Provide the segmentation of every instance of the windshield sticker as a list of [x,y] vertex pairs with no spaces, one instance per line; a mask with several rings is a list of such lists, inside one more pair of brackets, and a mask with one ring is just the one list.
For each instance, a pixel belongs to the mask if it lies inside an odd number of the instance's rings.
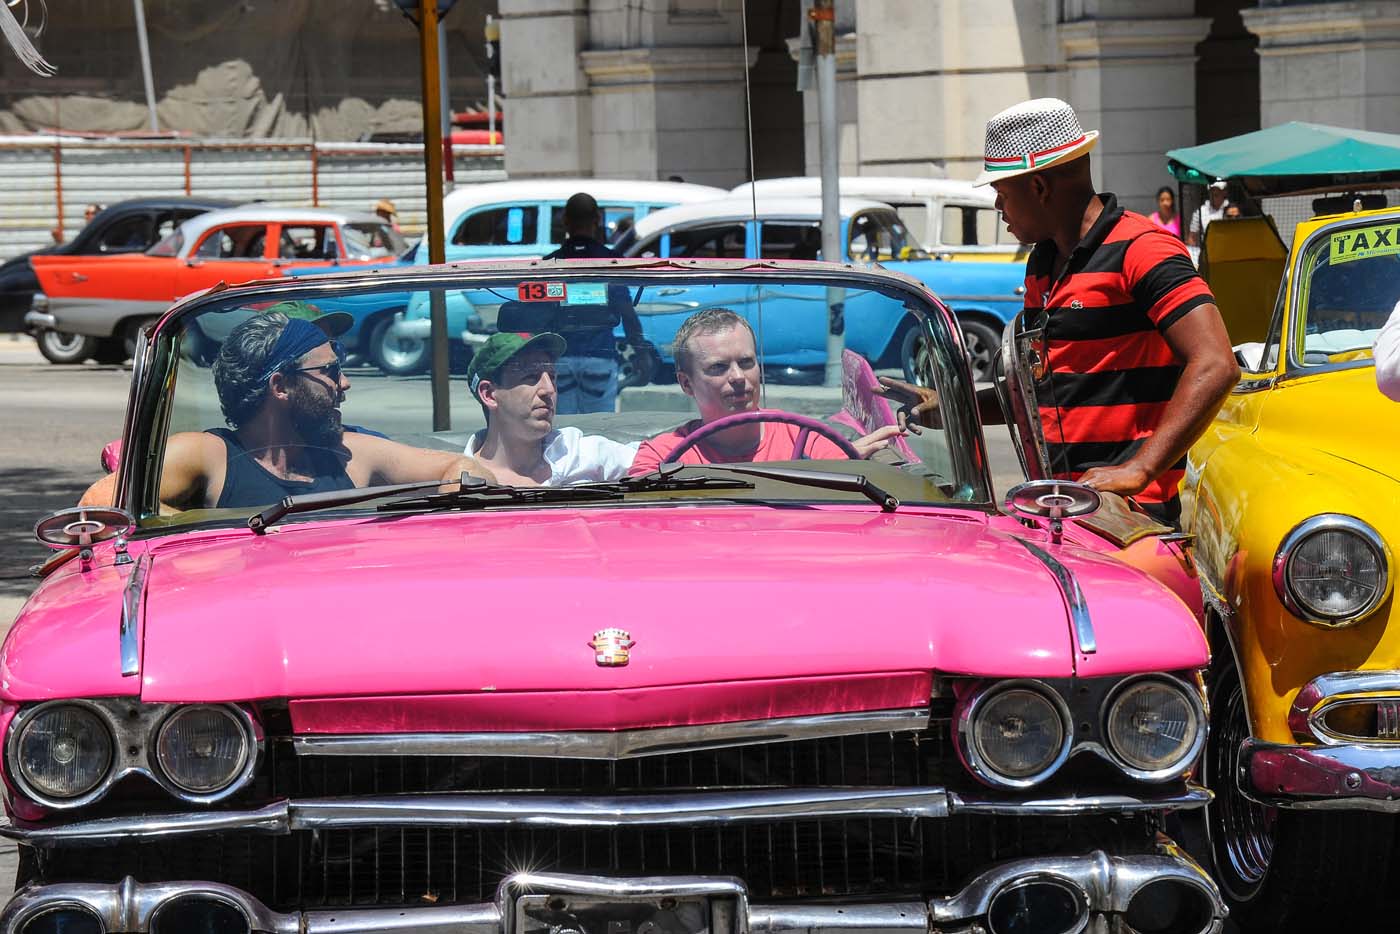
[[606,285],[601,283],[576,283],[567,289],[567,293],[564,301],[565,305],[606,305],[608,302]]
[[567,301],[568,291],[564,282],[553,282],[527,281],[519,283],[517,290],[517,299],[522,302],[555,301]]
[[1332,234],[1330,240],[1330,264],[1335,264],[1374,257],[1400,254],[1400,224],[1388,224],[1356,230],[1349,230]]

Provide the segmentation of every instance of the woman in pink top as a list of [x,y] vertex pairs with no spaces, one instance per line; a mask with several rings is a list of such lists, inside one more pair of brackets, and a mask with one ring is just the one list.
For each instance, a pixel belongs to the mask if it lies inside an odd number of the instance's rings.
[[1179,238],[1181,237],[1180,217],[1176,210],[1174,192],[1169,186],[1163,186],[1158,191],[1156,197],[1157,211],[1148,215],[1149,220],[1156,226],[1168,231]]

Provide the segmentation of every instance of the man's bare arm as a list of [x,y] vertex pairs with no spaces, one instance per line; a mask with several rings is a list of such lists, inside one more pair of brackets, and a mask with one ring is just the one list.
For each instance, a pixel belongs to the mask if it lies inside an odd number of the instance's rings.
[[458,453],[420,448],[362,433],[345,433],[344,441],[354,460],[361,465],[371,484],[388,483],[405,483],[434,480],[455,483],[463,472],[493,482],[494,475],[473,458]]
[[[212,436],[199,432],[183,432],[170,437],[166,447],[160,486],[161,512],[168,513],[203,506],[211,470],[211,458],[222,456],[222,443]],[[110,473],[93,483],[78,501],[80,506],[113,506],[116,498],[116,473]]]
[[1184,369],[1159,425],[1134,456],[1121,465],[1091,468],[1079,479],[1096,489],[1128,495],[1139,493],[1181,459],[1209,425],[1238,379],[1240,371],[1217,307],[1213,304],[1202,304],[1168,327],[1163,336],[1177,357],[1184,361]]

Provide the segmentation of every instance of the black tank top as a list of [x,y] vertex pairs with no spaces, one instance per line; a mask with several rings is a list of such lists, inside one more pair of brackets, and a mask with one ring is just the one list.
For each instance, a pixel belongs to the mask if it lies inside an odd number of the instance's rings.
[[288,480],[277,477],[258,464],[254,457],[240,445],[233,430],[218,428],[207,431],[223,440],[226,448],[226,469],[224,483],[216,508],[234,508],[271,505],[290,495],[352,489],[355,485],[346,472],[344,459],[323,448],[310,448],[310,457],[313,479],[309,481]]

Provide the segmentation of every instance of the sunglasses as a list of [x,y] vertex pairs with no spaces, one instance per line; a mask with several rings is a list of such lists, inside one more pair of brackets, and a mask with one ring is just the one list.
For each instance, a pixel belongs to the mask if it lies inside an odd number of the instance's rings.
[[346,354],[342,345],[337,341],[331,341],[331,347],[337,359],[331,363],[315,366],[297,368],[291,371],[296,373],[313,372],[323,372],[334,383],[338,384],[341,378]]

